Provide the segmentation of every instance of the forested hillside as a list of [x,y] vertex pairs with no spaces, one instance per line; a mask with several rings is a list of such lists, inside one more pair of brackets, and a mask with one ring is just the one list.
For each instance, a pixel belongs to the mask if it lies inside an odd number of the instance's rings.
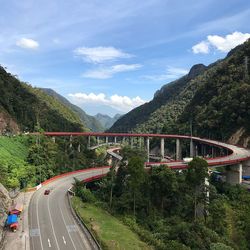
[[107,115],[99,113],[94,116],[101,124],[104,129],[108,129],[123,115],[117,114],[113,117],[111,117]]
[[142,132],[179,133],[189,133],[190,129],[190,122],[192,122],[195,135],[202,136],[224,140],[229,140],[234,143],[240,143],[245,146],[249,145],[250,139],[250,90],[249,63],[248,56],[250,59],[250,39],[248,41],[232,50],[225,59],[219,61],[206,67],[202,65],[196,65],[190,70],[189,74],[175,81],[163,86],[161,90],[156,92],[153,100],[131,111],[116,122],[110,129],[110,131],[123,132],[127,132],[131,131]]
[[79,107],[75,105],[70,102],[64,97],[59,94],[53,90],[48,88],[41,88],[41,90],[45,92],[47,94],[55,98],[74,111],[79,117],[85,126],[93,131],[103,131],[104,129],[104,128],[100,122],[93,116],[91,116],[87,114]]
[[4,68],[0,66],[0,133],[7,132],[11,132],[15,133],[26,130],[30,131],[34,131],[36,126],[48,131],[81,131],[85,129],[83,124],[79,117],[72,110],[56,99],[48,95],[39,89],[38,88],[34,88],[27,84],[20,81],[15,77],[9,73],[6,72]]

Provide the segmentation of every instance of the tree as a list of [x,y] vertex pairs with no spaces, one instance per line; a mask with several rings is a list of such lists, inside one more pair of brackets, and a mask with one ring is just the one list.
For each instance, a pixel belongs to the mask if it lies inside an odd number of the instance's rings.
[[186,180],[194,194],[194,218],[196,221],[197,215],[197,207],[199,200],[202,205],[206,206],[207,199],[206,198],[206,192],[205,181],[208,176],[208,166],[207,161],[203,159],[198,157],[195,157],[188,165],[189,167],[187,173]]
[[173,197],[177,189],[177,185],[176,176],[174,172],[168,167],[161,165],[162,166],[152,168],[152,172],[150,178],[151,199],[156,205],[160,206],[162,213],[164,209],[164,205],[168,200],[170,205],[171,201],[171,197]]
[[139,190],[141,186],[145,179],[144,163],[142,159],[141,158],[136,156],[131,158],[128,163],[128,183],[131,190],[133,194],[133,212],[135,217],[136,205],[136,196],[138,196]]

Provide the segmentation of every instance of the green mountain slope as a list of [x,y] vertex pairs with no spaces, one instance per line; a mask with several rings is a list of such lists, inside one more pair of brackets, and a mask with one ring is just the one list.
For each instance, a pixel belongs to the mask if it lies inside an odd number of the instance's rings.
[[79,117],[70,109],[66,106],[54,98],[48,95],[39,89],[31,87],[31,86],[18,80],[11,74],[6,72],[4,68],[0,66],[0,132],[8,131],[13,132],[18,132],[18,130],[23,130],[34,131],[35,127],[38,125],[45,130],[50,131],[82,131],[85,129],[83,124]]
[[95,115],[96,120],[98,120],[104,128],[105,130],[110,128],[122,115],[118,114],[117,114],[113,117],[111,117],[107,115],[99,113]]
[[138,107],[134,109],[119,119],[108,131],[120,132],[124,132],[138,130],[139,127],[141,132],[145,132],[149,131],[151,132],[155,132],[162,129],[165,119],[172,120],[171,117],[176,115],[175,109],[182,109],[185,104],[185,100],[179,103],[178,107],[175,107],[171,113],[163,111],[167,108],[167,105],[172,104],[180,95],[185,89],[192,80],[199,74],[205,71],[206,67],[200,64],[193,66],[188,75],[184,76],[178,80],[165,85],[159,90],[155,94],[153,100]]
[[94,117],[87,114],[79,107],[71,103],[64,97],[59,94],[53,90],[48,88],[41,88],[41,90],[45,92],[47,94],[55,98],[71,109],[78,115],[81,120],[85,125],[85,126],[93,131],[104,131],[104,128],[100,122]]
[[110,131],[125,132],[131,131],[142,132],[189,133],[190,127],[190,122],[192,122],[195,135],[224,140],[228,140],[233,143],[239,143],[245,146],[249,146],[250,138],[250,95],[249,64],[245,63],[246,57],[250,58],[250,39],[248,41],[234,49],[228,54],[226,58],[208,66],[207,68],[200,66],[195,66],[191,69],[189,74],[174,82],[167,84],[159,91],[155,95],[153,100],[131,111],[120,119],[111,127]]

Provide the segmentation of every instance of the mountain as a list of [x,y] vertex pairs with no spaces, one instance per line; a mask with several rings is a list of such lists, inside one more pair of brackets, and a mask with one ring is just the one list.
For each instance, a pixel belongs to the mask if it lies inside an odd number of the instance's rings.
[[87,130],[78,116],[68,107],[54,98],[37,88],[34,88],[27,84],[19,80],[14,76],[6,71],[1,65],[0,67],[0,133],[10,132],[15,133],[26,130],[30,131],[34,131],[38,126],[47,131],[82,131]]
[[95,115],[96,120],[98,120],[104,128],[105,130],[110,128],[122,115],[120,114],[116,114],[113,118],[109,116],[104,114],[99,113]]
[[131,111],[118,120],[109,130],[115,132],[149,132],[189,134],[191,121],[195,135],[228,141],[234,143],[238,143],[245,146],[250,146],[250,79],[249,75],[250,69],[249,65],[250,57],[250,39],[248,41],[229,52],[225,59],[217,61],[207,67],[201,64],[193,66],[188,74],[175,81],[165,85],[155,93],[153,100]]
[[[137,128],[142,126],[142,127],[146,126],[144,132],[150,131],[151,132],[155,132],[161,130],[162,126],[162,121],[170,115],[163,112],[163,108],[167,105],[173,102],[182,92],[191,81],[198,75],[202,73],[206,70],[206,66],[202,65],[203,64],[199,64],[192,67],[189,73],[178,80],[172,82],[163,86],[160,90],[155,92],[153,100],[138,107],[129,112],[121,118],[116,122],[115,121],[114,125],[108,130],[114,132],[128,132],[133,131]],[[150,121],[155,112],[157,112],[157,119],[153,119],[152,125]],[[178,109],[181,109],[182,104]]]
[[71,103],[64,97],[59,94],[53,90],[48,88],[39,88],[47,94],[55,98],[66,106],[74,111],[79,117],[85,126],[95,132],[100,131],[104,131],[105,127],[103,127],[101,123],[94,117],[87,114],[79,107]]

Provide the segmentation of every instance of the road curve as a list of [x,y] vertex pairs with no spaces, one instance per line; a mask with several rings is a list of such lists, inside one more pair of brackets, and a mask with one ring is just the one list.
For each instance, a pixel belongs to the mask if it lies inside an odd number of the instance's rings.
[[[93,132],[44,132],[44,135],[49,136],[82,136],[89,137],[87,136],[118,137],[131,137],[154,138],[165,138],[182,139],[186,139],[195,141],[213,146],[219,147],[227,149],[229,153],[228,155],[214,158],[208,158],[206,159],[208,163],[209,167],[224,166],[231,165],[244,162],[245,161],[250,160],[250,150],[246,149],[242,147],[230,144],[208,139],[204,139],[199,137],[192,137],[188,135],[183,135],[161,134],[150,134],[128,133],[115,133]],[[174,161],[170,162],[157,162],[159,163],[151,162],[147,162],[146,165],[156,165],[167,164],[171,168],[176,169],[180,169],[187,168],[187,164],[183,161]],[[38,133],[32,133],[35,135]]]
[[[192,137],[193,142],[194,141],[200,142],[209,145],[224,148],[228,150],[229,154],[227,155],[214,158],[206,158],[209,167],[226,166],[244,162],[250,160],[250,150],[242,147],[218,141],[196,137]],[[184,169],[188,167],[186,163],[182,160],[180,161],[166,162],[166,163],[170,168],[175,169]],[[160,165],[165,163],[160,162],[154,163],[156,162],[149,162],[145,164],[148,165]],[[189,136],[185,136],[185,139],[190,139],[191,137]]]
[[[66,194],[68,189],[74,181],[74,177],[80,180],[84,180],[94,176],[106,174],[109,168],[98,168],[94,169],[88,169],[87,171],[74,173],[57,179],[53,179],[53,181],[49,182],[34,193],[30,202],[29,209],[29,219],[30,241],[30,250],[80,250],[84,249],[89,250],[94,249],[98,249],[91,237],[85,235],[74,219],[71,213]],[[45,189],[50,189],[51,191],[49,195],[44,195]]]

